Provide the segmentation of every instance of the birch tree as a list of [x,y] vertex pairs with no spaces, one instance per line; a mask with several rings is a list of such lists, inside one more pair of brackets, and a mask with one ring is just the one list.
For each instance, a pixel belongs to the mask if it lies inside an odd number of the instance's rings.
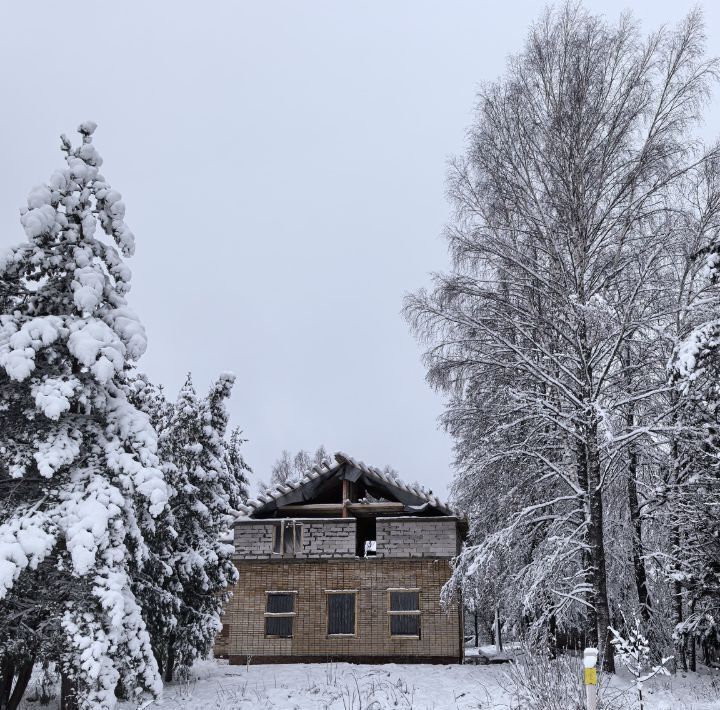
[[503,511],[458,559],[456,577],[476,573],[493,558],[495,548],[513,546],[528,551],[513,580],[520,585],[520,604],[537,626],[583,622],[583,643],[600,645],[604,669],[614,671],[610,634],[606,516],[609,492],[620,471],[636,467],[632,445],[654,429],[638,425],[636,409],[657,396],[656,387],[638,386],[636,338],[658,326],[654,289],[672,231],[672,194],[690,173],[712,159],[691,135],[715,75],[716,63],[705,59],[702,18],[693,11],[675,30],[660,30],[645,38],[627,14],[613,25],[573,4],[547,11],[531,29],[523,51],[510,58],[504,77],[481,88],[466,154],[452,163],[447,187],[455,215],[446,232],[452,258],[451,271],[435,276],[434,288],[409,296],[405,309],[415,332],[429,344],[425,355],[430,383],[450,397],[443,422],[456,440],[458,478],[455,486]]

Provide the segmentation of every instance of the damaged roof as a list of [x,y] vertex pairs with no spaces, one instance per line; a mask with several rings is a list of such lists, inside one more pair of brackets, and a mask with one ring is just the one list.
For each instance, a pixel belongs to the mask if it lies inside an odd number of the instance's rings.
[[324,462],[315,466],[299,480],[282,484],[259,495],[257,499],[249,500],[245,511],[248,517],[255,518],[270,517],[283,506],[309,503],[334,480],[361,481],[365,486],[382,491],[403,504],[407,513],[462,517],[460,513],[452,509],[430,493],[422,489],[411,487],[384,473],[379,469],[356,460],[344,453],[339,452],[334,455],[335,463]]

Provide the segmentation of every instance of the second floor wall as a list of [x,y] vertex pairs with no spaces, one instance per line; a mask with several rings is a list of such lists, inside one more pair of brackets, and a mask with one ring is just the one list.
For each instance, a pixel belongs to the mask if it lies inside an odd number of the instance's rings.
[[[235,553],[240,559],[326,558],[330,559],[361,557],[365,555],[386,558],[453,558],[459,551],[461,542],[457,518],[450,517],[407,517],[376,518],[371,531],[366,519],[344,518],[312,518],[257,520],[241,520],[236,523],[234,534]],[[375,543],[367,547],[366,542]]]

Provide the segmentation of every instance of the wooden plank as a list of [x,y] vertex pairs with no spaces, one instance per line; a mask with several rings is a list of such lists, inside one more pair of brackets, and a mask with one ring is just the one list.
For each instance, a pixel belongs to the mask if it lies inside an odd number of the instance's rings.
[[284,506],[279,509],[282,512],[319,512],[317,513],[326,512],[335,512],[340,513],[342,510],[342,503],[332,503],[328,504],[310,504],[304,505],[296,504]]
[[[403,503],[397,502],[356,503],[349,503],[345,506],[346,510],[354,513],[361,514],[365,513],[369,514],[402,512],[405,507]],[[279,509],[281,512],[294,513],[335,513],[342,514],[343,507],[342,503],[327,503],[323,504],[308,504],[304,505],[296,504],[283,506]]]
[[349,481],[346,479],[342,479],[342,518],[348,518],[348,512],[346,502],[349,497]]
[[377,503],[351,503],[347,505],[348,510],[354,513],[362,514],[363,512],[372,513],[380,513],[387,512],[389,513],[400,512],[405,509],[405,504],[398,502],[379,502]]

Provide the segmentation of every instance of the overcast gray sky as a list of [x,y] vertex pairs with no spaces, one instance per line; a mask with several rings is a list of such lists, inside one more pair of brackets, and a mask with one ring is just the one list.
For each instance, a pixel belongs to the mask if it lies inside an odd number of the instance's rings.
[[[529,25],[546,2],[301,1],[64,3],[23,1],[2,3],[0,14],[0,68],[4,100],[0,120],[3,158],[0,179],[0,247],[23,239],[17,213],[31,187],[46,179],[61,160],[58,137],[88,118],[99,122],[95,143],[104,158],[103,174],[125,197],[128,222],[138,238],[130,300],[148,330],[149,348],[140,366],[173,397],[189,370],[201,390],[221,371],[232,370],[239,376],[231,403],[232,420],[246,431],[246,458],[261,479],[282,449],[314,448],[321,443],[378,466],[393,465],[405,479],[418,480],[444,496],[451,477],[451,441],[436,426],[443,402],[426,386],[418,347],[400,314],[403,293],[428,283],[428,273],[448,266],[445,246],[439,235],[449,212],[443,195],[446,159],[462,150],[478,84],[501,74],[508,53],[519,50]],[[680,19],[694,1],[592,2],[586,5],[613,18],[630,7],[648,30]],[[720,6],[706,4],[709,51],[720,55]]]

